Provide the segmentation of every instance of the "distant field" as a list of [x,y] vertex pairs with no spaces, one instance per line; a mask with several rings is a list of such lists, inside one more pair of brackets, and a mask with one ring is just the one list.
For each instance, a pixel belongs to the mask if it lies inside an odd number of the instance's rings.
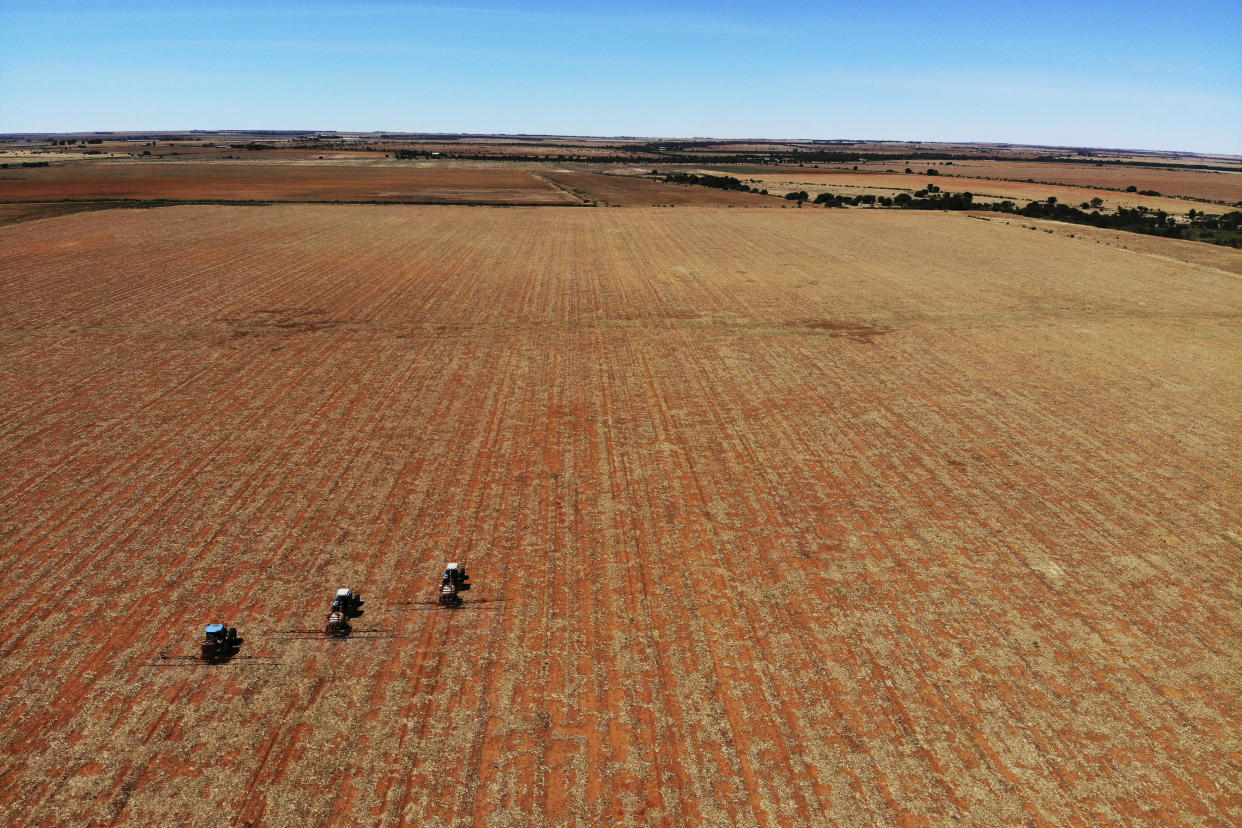
[[[899,159],[892,161],[872,161],[859,164],[859,172],[875,172],[891,168],[901,171],[906,165],[918,172],[923,172],[930,166],[935,166],[945,176],[1009,179],[1021,182],[1031,179],[1037,182],[1051,182],[1079,187],[1121,190],[1133,185],[1139,190],[1153,190],[1168,196],[1177,196],[1226,202],[1230,205],[1242,200],[1242,168],[1235,159],[1214,159],[1210,163],[1238,166],[1233,172],[1196,169],[1188,163],[1181,169],[1166,169],[1132,166],[981,160],[945,162],[914,159]],[[814,171],[825,172],[832,170],[849,173],[852,165],[824,164]],[[777,172],[788,168],[782,167],[772,171]]]
[[662,206],[667,205],[692,206],[724,205],[729,206],[770,207],[781,205],[772,198],[744,192],[730,191],[698,186],[669,184],[654,180],[628,176],[603,174],[583,171],[551,170],[541,173],[547,178],[608,205],[621,206]]
[[1169,196],[1186,196],[1226,202],[1232,204],[1242,200],[1242,168],[1232,172],[1198,170],[1191,168],[1174,170],[1142,167],[1100,166],[1084,164],[1023,163],[1017,162],[963,161],[954,163],[951,168],[941,168],[942,172],[951,175],[1032,179],[1089,187],[1104,187],[1122,189],[1133,185],[1139,190],[1153,190]]
[[116,162],[0,170],[0,201],[49,201],[63,199],[134,199],[320,201],[378,201],[434,203],[574,204],[577,200],[525,170],[503,166],[462,166],[415,162],[364,165],[326,162],[279,163],[179,162]]
[[948,192],[972,192],[978,200],[1013,200],[1020,205],[1032,200],[1042,201],[1051,196],[1064,203],[1076,206],[1095,197],[1103,199],[1105,211],[1121,206],[1131,208],[1141,205],[1175,214],[1185,214],[1189,209],[1223,212],[1228,209],[1195,201],[1058,185],[965,178],[954,175],[931,176],[914,174],[783,168],[769,172],[745,174],[733,173],[753,185],[777,193],[805,190],[813,197],[820,192],[832,192],[845,195],[871,194],[893,196],[901,192],[914,192],[933,184]]
[[99,209],[103,206],[100,202],[80,203],[67,203],[59,202],[43,203],[33,202],[27,203],[0,204],[0,225],[40,219]]
[[[286,205],[112,210],[0,227],[0,607],[0,821],[12,824],[303,825],[629,824],[1232,824],[1239,814],[1239,552],[1237,348],[1242,311],[1238,277],[1147,238],[1141,252],[960,214],[851,210],[589,209]],[[365,594],[367,635],[339,642],[289,633],[322,625],[331,593],[346,584]],[[185,663],[206,621],[232,621],[247,639],[240,659],[216,668]],[[444,561],[465,561],[476,580],[460,612],[429,607]]]

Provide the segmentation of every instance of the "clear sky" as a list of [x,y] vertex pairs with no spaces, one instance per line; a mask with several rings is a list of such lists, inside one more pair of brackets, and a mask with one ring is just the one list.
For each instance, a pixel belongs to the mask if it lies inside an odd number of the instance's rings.
[[345,2],[0,0],[0,132],[250,128],[602,135],[960,140],[1242,153],[1242,0],[1022,2],[692,2],[641,0],[590,4],[547,1]]

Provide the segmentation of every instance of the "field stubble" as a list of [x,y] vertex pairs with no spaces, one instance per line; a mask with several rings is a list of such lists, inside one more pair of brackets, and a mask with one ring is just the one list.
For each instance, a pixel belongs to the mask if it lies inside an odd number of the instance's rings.
[[250,162],[124,161],[6,170],[0,178],[0,201],[25,202],[113,199],[213,201],[347,201],[452,204],[574,204],[577,200],[528,170],[514,165],[497,163],[467,166],[446,162],[321,161],[263,160]]
[[[914,158],[889,161],[871,161],[860,164],[823,164],[812,170],[787,167],[770,168],[763,171],[777,177],[783,172],[853,175],[865,179],[872,175],[877,184],[887,169],[898,175],[907,165],[919,175],[931,167],[937,168],[944,178],[930,182],[952,191],[993,189],[1022,184],[1064,185],[1082,190],[1101,189],[1101,197],[1122,199],[1125,207],[1137,203],[1156,205],[1152,209],[1167,209],[1164,202],[1181,198],[1202,199],[1232,205],[1242,199],[1242,171],[1237,158],[1216,159],[1217,164],[1235,169],[1207,170],[1173,164],[1168,168],[1114,164],[1064,163],[1006,160],[932,161]],[[1156,201],[1149,197],[1120,193],[1130,187],[1163,193],[1166,198]],[[1088,200],[1095,193],[1085,193],[1074,201]],[[1032,188],[1030,197],[1039,198]],[[1061,195],[1050,190],[1047,195]],[[1209,205],[1208,210],[1220,210]]]
[[[198,207],[82,214],[0,229],[0,447],[7,464],[1,485],[0,812],[11,823],[113,822],[322,824],[621,823],[851,824],[1152,821],[1227,824],[1239,817],[1238,693],[1237,278],[1220,271],[956,215],[857,211],[587,210],[284,206],[253,209]],[[393,635],[369,640],[290,639],[280,631],[320,625],[332,590],[347,583],[369,601],[359,626]],[[242,628],[245,658],[223,667],[147,666],[153,657],[191,653],[201,624],[218,617]],[[448,559],[466,560],[477,584],[460,612],[428,609],[438,569]]]
[[[1158,196],[1149,196],[1076,186],[967,178],[959,172],[932,177],[920,174],[784,169],[777,172],[740,176],[757,187],[779,194],[804,190],[813,197],[821,192],[850,196],[867,194],[892,197],[904,192],[913,194],[932,185],[953,193],[971,192],[977,202],[1012,200],[1020,207],[1031,201],[1044,201],[1050,197],[1074,207],[1100,197],[1105,213],[1120,207],[1131,209],[1141,206],[1151,210],[1162,210],[1173,215],[1184,215],[1190,210],[1226,213],[1229,208],[1218,205],[1206,205],[1199,201]],[[1242,199],[1242,187],[1234,195]],[[944,168],[947,173],[957,168]]]

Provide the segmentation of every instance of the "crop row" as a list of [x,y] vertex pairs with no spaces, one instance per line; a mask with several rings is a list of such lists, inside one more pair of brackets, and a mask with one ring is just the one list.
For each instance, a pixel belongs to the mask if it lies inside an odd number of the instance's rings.
[[[1234,284],[1220,272],[951,215],[699,210],[495,210],[462,208],[199,207],[83,214],[0,230],[0,447],[7,464],[0,490],[0,720],[0,815],[32,823],[99,822],[264,823],[806,823],[1191,821],[1227,825],[1240,803],[1222,781],[1238,770],[1225,738],[1236,730],[1237,574],[1232,562],[1229,442],[1239,427],[1227,354],[1239,322]],[[286,632],[319,625],[336,586],[361,590],[371,637],[331,641]],[[214,618],[240,627],[246,657],[218,667],[175,665]],[[467,561],[476,585],[457,612],[428,607],[445,560]]]

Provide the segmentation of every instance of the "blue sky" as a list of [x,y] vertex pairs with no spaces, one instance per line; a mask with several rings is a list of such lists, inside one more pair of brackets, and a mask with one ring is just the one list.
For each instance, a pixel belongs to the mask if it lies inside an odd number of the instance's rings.
[[993,3],[829,2],[794,4],[633,0],[627,3],[501,2],[299,2],[0,0],[0,132],[244,128],[674,136],[966,140],[1242,153],[1242,1]]

